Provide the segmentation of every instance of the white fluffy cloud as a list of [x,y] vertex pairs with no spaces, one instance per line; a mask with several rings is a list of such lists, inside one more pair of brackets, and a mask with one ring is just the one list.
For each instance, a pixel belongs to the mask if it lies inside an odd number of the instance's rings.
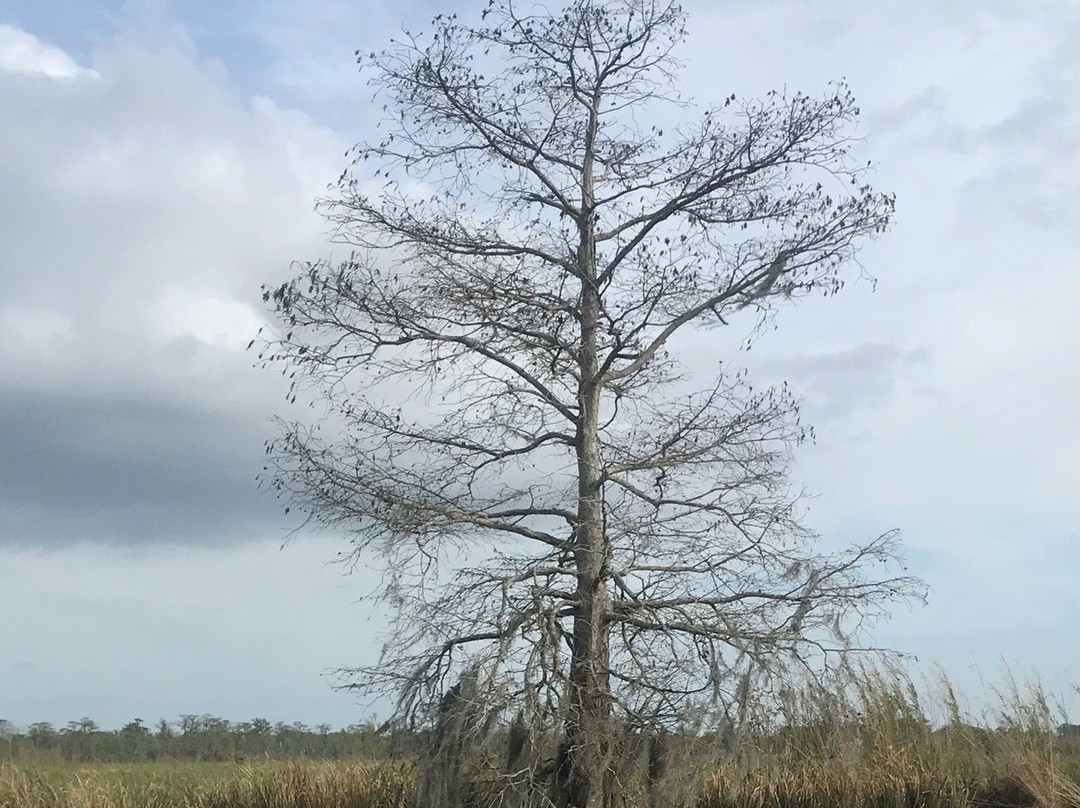
[[57,79],[100,78],[99,74],[94,70],[82,68],[61,49],[46,44],[30,33],[9,25],[0,25],[0,73],[34,75]]

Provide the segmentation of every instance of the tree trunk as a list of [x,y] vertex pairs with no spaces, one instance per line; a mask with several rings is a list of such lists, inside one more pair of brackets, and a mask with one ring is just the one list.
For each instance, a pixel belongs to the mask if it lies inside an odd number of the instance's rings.
[[597,121],[596,104],[591,112],[583,162],[582,203],[578,265],[581,275],[581,324],[579,408],[577,436],[578,516],[575,539],[575,561],[577,572],[577,611],[574,618],[569,697],[569,713],[566,739],[569,768],[567,803],[572,808],[607,808],[611,801],[611,726],[612,704],[609,674],[608,614],[610,610],[607,571],[609,551],[605,528],[599,427],[601,396],[597,333],[600,311],[600,302],[597,281],[594,205],[593,152]]
[[608,615],[610,600],[606,578],[607,545],[604,526],[598,443],[596,432],[598,408],[590,407],[593,411],[584,417],[583,442],[578,455],[580,501],[576,551],[578,608],[573,625],[573,649],[570,672],[570,706],[567,740],[570,766],[569,805],[573,808],[600,808],[609,804],[608,791],[612,708],[609,675]]

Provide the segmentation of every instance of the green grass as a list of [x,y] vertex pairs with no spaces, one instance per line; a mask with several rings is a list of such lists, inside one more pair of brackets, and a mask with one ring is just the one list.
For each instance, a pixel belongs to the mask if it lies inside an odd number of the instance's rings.
[[392,808],[408,805],[412,787],[410,765],[378,762],[324,763],[294,761],[247,764],[207,763],[171,763],[54,767],[30,769],[9,765],[0,765],[0,805],[4,808]]

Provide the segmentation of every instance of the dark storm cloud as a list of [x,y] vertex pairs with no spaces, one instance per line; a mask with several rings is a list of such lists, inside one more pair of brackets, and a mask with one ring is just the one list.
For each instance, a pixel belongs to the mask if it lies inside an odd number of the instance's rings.
[[243,348],[263,322],[258,283],[283,275],[291,258],[320,250],[322,225],[311,212],[312,200],[339,167],[342,142],[300,113],[281,110],[267,99],[238,100],[217,66],[191,57],[190,43],[181,33],[170,40],[167,23],[146,37],[120,35],[97,50],[92,66],[79,64],[49,41],[0,20],[0,259],[0,547],[58,547],[77,542],[130,546],[165,543],[219,546],[261,539],[281,540],[288,526],[273,498],[259,493],[255,483],[270,414],[281,407],[282,391],[268,374],[256,374]]
[[0,399],[0,544],[48,546],[83,540],[119,544],[143,544],[160,542],[213,543],[281,537],[280,511],[271,496],[257,492],[254,478],[260,466],[261,440],[269,435],[269,425],[237,413],[219,413],[144,394],[99,397],[7,391]]

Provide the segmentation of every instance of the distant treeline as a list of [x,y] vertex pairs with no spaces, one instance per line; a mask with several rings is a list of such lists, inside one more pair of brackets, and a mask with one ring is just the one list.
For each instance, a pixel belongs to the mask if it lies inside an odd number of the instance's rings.
[[0,761],[18,762],[47,761],[110,763],[141,762],[168,759],[217,761],[251,758],[310,758],[327,760],[389,757],[409,752],[415,745],[415,739],[394,734],[381,733],[373,722],[369,722],[335,730],[328,724],[309,726],[299,722],[289,724],[256,718],[249,721],[233,722],[209,715],[182,715],[175,723],[162,719],[150,727],[140,719],[134,719],[118,730],[102,730],[93,719],[85,717],[59,728],[48,722],[38,722],[22,728],[0,718]]
[[[22,728],[0,718],[0,762],[32,764],[52,762],[81,763],[132,763],[165,760],[219,761],[256,759],[305,759],[328,760],[382,759],[416,755],[424,744],[423,736],[401,731],[383,731],[372,720],[335,730],[329,724],[273,723],[260,717],[236,723],[206,714],[182,715],[175,723],[162,719],[150,727],[137,718],[117,730],[103,730],[87,716],[58,728],[45,721]],[[1072,747],[1080,741],[1080,725],[1067,723],[1056,726],[1055,736]],[[982,727],[968,726],[968,737],[987,739],[995,733]],[[779,735],[769,737],[774,741],[785,734],[782,730]]]

